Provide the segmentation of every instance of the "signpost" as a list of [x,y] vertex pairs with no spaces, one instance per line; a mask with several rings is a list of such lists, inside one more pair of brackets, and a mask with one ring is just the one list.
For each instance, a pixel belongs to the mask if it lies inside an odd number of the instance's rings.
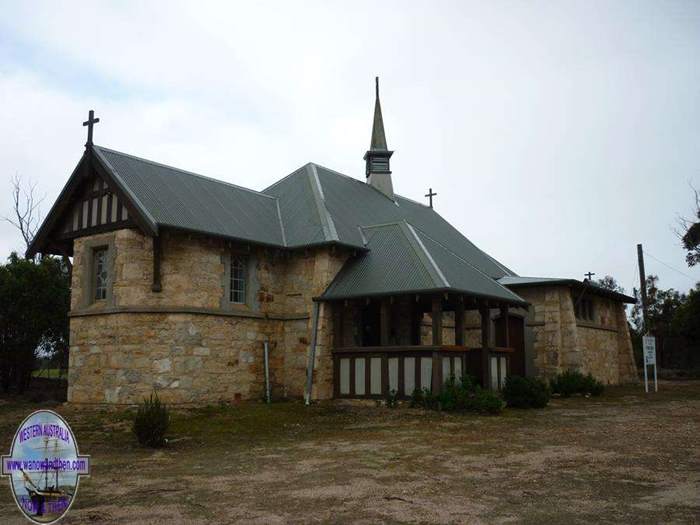
[[657,374],[656,355],[656,351],[655,336],[645,335],[643,338],[643,348],[644,370],[645,392],[649,393],[647,369],[652,364],[654,368],[654,391],[658,392]]

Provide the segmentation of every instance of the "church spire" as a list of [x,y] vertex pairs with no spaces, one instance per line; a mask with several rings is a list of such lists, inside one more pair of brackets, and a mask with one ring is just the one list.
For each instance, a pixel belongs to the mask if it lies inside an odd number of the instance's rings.
[[379,92],[378,77],[375,77],[375,94],[376,96],[370,148],[365,154],[367,183],[383,193],[392,200],[394,199],[393,187],[390,168],[390,158],[394,152],[388,150],[387,145],[379,97]]
[[379,90],[378,77],[375,77],[375,88],[376,94],[374,114],[372,133],[371,139],[370,150],[387,150],[387,146],[379,96]]

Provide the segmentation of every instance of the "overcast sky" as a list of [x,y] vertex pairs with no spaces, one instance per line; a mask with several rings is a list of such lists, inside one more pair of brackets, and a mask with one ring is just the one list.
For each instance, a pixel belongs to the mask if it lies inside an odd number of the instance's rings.
[[[83,152],[87,111],[94,108],[101,121],[95,128],[95,143],[259,190],[310,160],[364,180],[363,154],[369,146],[375,75],[379,75],[381,96],[396,193],[424,202],[428,186],[437,192],[435,208],[481,248],[521,275],[582,278],[585,271],[614,275],[628,291],[637,283],[636,243],[681,274],[647,256],[647,272],[659,274],[662,286],[686,290],[700,279],[700,268],[688,268],[673,229],[678,215],[692,215],[691,183],[700,189],[700,1],[615,2],[261,2],[21,2],[0,0],[0,215],[10,214],[9,180],[15,173],[38,182],[46,214]],[[0,257],[22,247],[20,236],[4,222],[0,227]]]

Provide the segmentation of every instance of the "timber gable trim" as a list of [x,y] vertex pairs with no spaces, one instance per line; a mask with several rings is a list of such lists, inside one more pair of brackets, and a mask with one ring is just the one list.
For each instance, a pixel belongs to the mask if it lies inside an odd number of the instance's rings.
[[[115,173],[113,169],[94,147],[88,147],[84,153],[26,252],[26,257],[31,258],[40,252],[58,252],[62,255],[72,252],[72,239],[119,229],[137,227],[146,235],[157,236],[158,232],[157,225]],[[68,216],[79,202],[85,202],[87,215],[85,221],[81,212],[78,218],[78,228],[71,227],[69,231],[62,231],[62,220],[72,220]],[[103,182],[97,190],[89,188],[82,197],[79,193],[84,184],[91,182],[95,176]],[[104,195],[113,195],[107,199],[106,221],[102,223],[104,200]],[[58,246],[52,239],[62,244],[65,242],[65,247]],[[115,217],[113,206],[118,206]]]

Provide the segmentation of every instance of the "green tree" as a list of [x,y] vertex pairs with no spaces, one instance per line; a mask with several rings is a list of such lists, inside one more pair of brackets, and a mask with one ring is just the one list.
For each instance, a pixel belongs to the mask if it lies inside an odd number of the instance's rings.
[[44,257],[37,261],[26,260],[19,257],[16,253],[12,253],[6,264],[0,266],[0,384],[6,393],[14,385],[20,394],[28,386],[36,357],[39,352],[48,355],[67,352],[68,332],[68,314],[70,303],[69,270],[60,259]]
[[607,290],[613,291],[619,293],[624,294],[625,291],[623,287],[618,283],[614,277],[607,275],[605,277],[597,281],[596,285]]
[[[658,287],[659,278],[655,275],[650,275],[646,277],[647,297],[647,313],[649,326],[645,327],[647,331],[651,331],[657,335],[668,335],[675,334],[673,322],[674,316],[677,310],[686,300],[686,295],[672,289],[664,290]],[[635,287],[634,294],[637,301],[632,310],[632,319],[636,330],[641,333],[643,329],[643,316],[640,292]]]
[[700,350],[700,283],[697,283],[695,289],[690,290],[685,301],[677,310],[674,317],[673,322],[674,331],[686,339],[689,345]]
[[697,191],[693,188],[695,200],[695,219],[679,218],[680,228],[677,232],[681,240],[683,247],[686,251],[686,261],[689,267],[700,263],[700,196]]

